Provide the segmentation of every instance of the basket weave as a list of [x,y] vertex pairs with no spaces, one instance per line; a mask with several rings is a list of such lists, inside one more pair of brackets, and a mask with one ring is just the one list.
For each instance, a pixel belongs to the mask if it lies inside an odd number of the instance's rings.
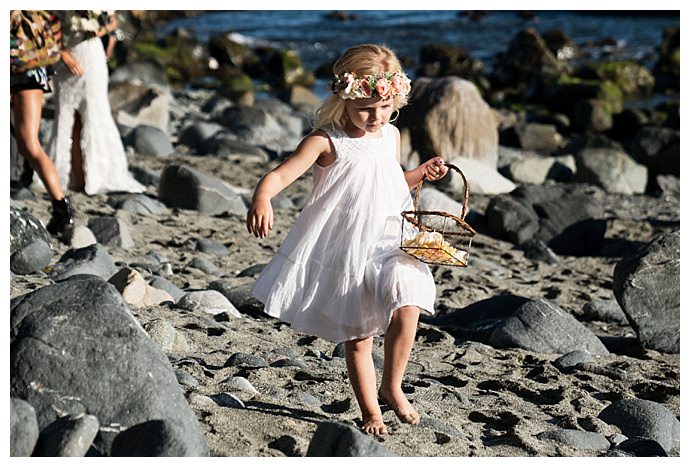
[[426,263],[448,266],[465,267],[469,265],[469,252],[472,240],[477,233],[465,220],[469,198],[469,188],[467,180],[464,174],[457,166],[444,162],[444,165],[460,174],[464,184],[464,197],[460,216],[444,211],[418,211],[418,203],[424,178],[417,184],[414,199],[414,210],[402,212],[401,249],[407,253]]

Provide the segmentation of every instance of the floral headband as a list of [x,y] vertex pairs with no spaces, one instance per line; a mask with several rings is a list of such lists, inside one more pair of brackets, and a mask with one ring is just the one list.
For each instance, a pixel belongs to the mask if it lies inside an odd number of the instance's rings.
[[329,84],[329,88],[333,93],[338,95],[343,99],[351,99],[377,97],[385,98],[400,95],[405,97],[409,94],[411,89],[410,80],[403,71],[397,72],[387,72],[376,74],[359,76],[354,73],[345,73],[341,76],[335,75],[333,79]]

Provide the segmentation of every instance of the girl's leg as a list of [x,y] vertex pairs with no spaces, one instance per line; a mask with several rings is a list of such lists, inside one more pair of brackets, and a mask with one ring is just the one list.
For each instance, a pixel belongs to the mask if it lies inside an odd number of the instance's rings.
[[43,182],[48,193],[53,200],[62,200],[64,196],[58,174],[53,161],[48,157],[39,141],[39,130],[41,118],[43,91],[39,89],[29,89],[20,91],[12,95],[12,100],[15,134],[18,150],[27,160],[32,168],[36,171]]
[[376,374],[371,352],[372,348],[373,338],[369,338],[354,340],[345,342],[346,360],[349,378],[362,413],[363,429],[366,433],[381,435],[387,433],[377,398],[376,387]]
[[379,397],[393,409],[400,420],[404,423],[415,424],[419,423],[419,415],[407,399],[401,388],[404,374],[415,338],[420,311],[418,307],[409,306],[400,308],[394,312],[389,326],[384,337],[384,367],[381,385],[379,391]]
[[75,191],[83,191],[85,184],[83,166],[83,157],[81,145],[81,138],[82,124],[79,112],[75,112],[73,129],[72,134],[71,159],[70,188]]

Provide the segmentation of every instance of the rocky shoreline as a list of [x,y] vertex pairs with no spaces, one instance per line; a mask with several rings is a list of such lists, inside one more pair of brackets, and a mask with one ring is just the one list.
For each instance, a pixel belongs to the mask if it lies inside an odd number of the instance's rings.
[[[680,456],[679,254],[680,246],[679,128],[677,108],[639,109],[622,106],[629,99],[607,79],[584,78],[585,70],[569,71],[571,80],[550,81],[551,71],[568,69],[568,62],[543,48],[541,61],[518,71],[519,57],[507,58],[544,40],[525,30],[506,53],[497,77],[485,82],[456,69],[417,79],[414,104],[400,114],[405,163],[410,166],[440,150],[467,174],[471,190],[467,220],[480,232],[473,243],[469,268],[432,267],[437,285],[436,315],[422,318],[403,388],[423,418],[419,426],[401,425],[390,410],[383,412],[390,434],[384,438],[367,437],[358,431],[359,411],[348,382],[341,345],[298,333],[262,313],[262,306],[247,293],[261,269],[277,249],[311,190],[308,173],[275,200],[276,225],[270,237],[256,241],[243,225],[249,195],[259,177],[289,153],[309,127],[309,116],[319,98],[273,69],[270,93],[174,86],[163,64],[131,58],[113,71],[110,96],[114,114],[127,147],[131,172],[148,188],[145,194],[72,195],[78,225],[70,244],[55,242],[44,229],[50,201],[38,188],[13,186],[10,210],[10,333],[11,455],[16,456],[478,456]],[[457,212],[463,185],[457,178],[423,188],[421,204]],[[247,48],[238,68],[252,75],[265,56],[286,52]],[[498,106],[498,96],[522,101],[522,107]],[[375,339],[374,362],[382,364],[381,339]],[[446,107],[428,97],[444,92]],[[50,127],[50,100],[42,131]],[[495,122],[493,128],[473,126],[478,121]],[[453,112],[465,106],[472,119]],[[537,84],[544,94],[526,96]],[[462,137],[448,137],[452,126]],[[665,93],[675,92],[668,78]]]

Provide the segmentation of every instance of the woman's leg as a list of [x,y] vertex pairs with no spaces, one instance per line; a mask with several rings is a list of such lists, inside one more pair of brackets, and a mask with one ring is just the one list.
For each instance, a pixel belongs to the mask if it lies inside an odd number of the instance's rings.
[[39,89],[26,89],[12,95],[12,100],[15,134],[18,150],[28,161],[31,167],[36,171],[43,182],[48,193],[53,200],[62,200],[64,196],[58,174],[53,161],[48,157],[39,141],[39,131],[43,99],[43,91]]
[[402,390],[402,383],[404,374],[415,339],[420,311],[418,307],[408,306],[400,308],[394,312],[389,326],[384,337],[384,367],[381,385],[379,391],[379,397],[391,407],[402,422],[412,424],[419,424],[419,415],[407,399]]
[[349,378],[362,413],[363,429],[366,433],[381,435],[387,433],[378,402],[376,390],[376,374],[371,352],[372,348],[373,338],[369,338],[354,340],[345,342],[345,348],[346,360]]
[[81,138],[82,126],[80,114],[75,111],[72,135],[71,156],[70,190],[79,191],[83,191],[85,184],[83,166],[83,157],[81,145]]

